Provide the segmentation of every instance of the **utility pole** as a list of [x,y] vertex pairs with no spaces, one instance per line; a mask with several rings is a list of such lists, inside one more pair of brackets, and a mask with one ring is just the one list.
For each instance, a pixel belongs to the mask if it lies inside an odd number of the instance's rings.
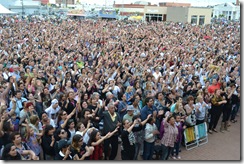
[[23,1],[25,0],[21,0],[22,10],[22,17],[24,14],[24,6]]

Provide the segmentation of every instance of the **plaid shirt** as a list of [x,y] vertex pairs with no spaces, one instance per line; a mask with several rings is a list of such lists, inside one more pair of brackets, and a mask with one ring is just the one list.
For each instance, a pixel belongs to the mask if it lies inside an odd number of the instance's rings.
[[164,120],[164,134],[161,140],[161,144],[165,145],[166,147],[170,146],[168,147],[174,147],[174,143],[177,142],[178,130],[178,128],[174,125],[175,126],[170,125],[164,118],[163,122]]

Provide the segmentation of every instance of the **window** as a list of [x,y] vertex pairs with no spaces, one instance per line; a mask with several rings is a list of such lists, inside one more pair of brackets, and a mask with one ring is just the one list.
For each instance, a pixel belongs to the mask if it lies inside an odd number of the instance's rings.
[[192,15],[191,18],[191,24],[197,24],[197,15]]
[[203,25],[205,22],[205,16],[201,15],[200,14],[199,21],[199,25]]

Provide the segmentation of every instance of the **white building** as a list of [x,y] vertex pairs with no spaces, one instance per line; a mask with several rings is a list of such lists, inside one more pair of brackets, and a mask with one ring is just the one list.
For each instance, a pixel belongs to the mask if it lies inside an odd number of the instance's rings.
[[240,20],[240,5],[237,5],[233,3],[222,3],[224,4],[215,5],[213,9],[213,17],[216,18],[224,17],[225,18],[228,20]]
[[36,15],[43,14],[48,14],[49,10],[48,10],[47,6],[41,6],[41,2],[40,1],[24,0],[23,1],[22,3],[22,0],[16,0],[16,1],[8,6],[8,8],[12,11],[20,14],[21,15],[23,11],[24,16],[25,15],[34,14]]

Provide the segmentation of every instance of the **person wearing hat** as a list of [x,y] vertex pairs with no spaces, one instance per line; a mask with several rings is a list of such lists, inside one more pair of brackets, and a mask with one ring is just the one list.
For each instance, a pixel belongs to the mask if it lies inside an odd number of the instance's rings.
[[45,110],[45,111],[48,115],[49,118],[53,119],[54,123],[55,121],[56,127],[57,125],[57,114],[61,108],[60,107],[58,103],[58,100],[57,99],[53,99],[51,102],[51,106],[46,109]]
[[72,156],[70,154],[70,148],[67,140],[63,139],[62,138],[59,142],[58,140],[58,150],[60,150],[58,154],[56,154],[54,159],[57,160],[72,160]]
[[134,107],[131,105],[129,105],[126,110],[128,112],[124,115],[123,120],[123,121],[126,120],[130,120],[128,121],[132,122],[132,119],[134,115]]

